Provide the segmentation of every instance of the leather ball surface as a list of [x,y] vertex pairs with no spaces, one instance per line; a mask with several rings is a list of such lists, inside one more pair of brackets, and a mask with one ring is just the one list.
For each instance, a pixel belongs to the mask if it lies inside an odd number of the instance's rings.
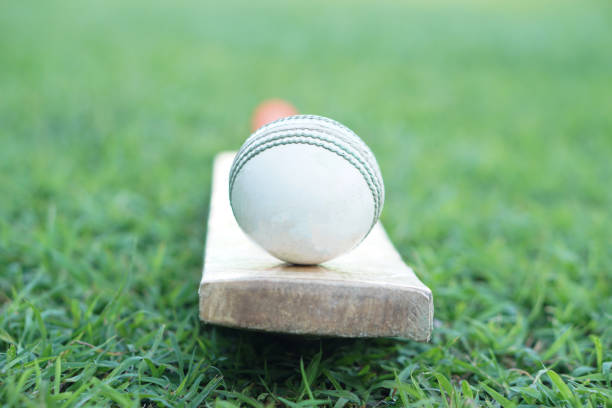
[[384,200],[384,188],[380,171],[373,154],[361,139],[346,127],[331,119],[312,115],[298,115],[278,120],[262,127],[249,137],[236,156],[230,174],[230,201],[235,218],[244,232],[260,246],[279,259],[294,264],[318,264],[334,258],[352,249],[365,238],[380,216]]

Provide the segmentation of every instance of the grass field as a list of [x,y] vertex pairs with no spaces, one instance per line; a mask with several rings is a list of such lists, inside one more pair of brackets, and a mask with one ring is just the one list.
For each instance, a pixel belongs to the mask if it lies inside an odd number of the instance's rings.
[[[0,6],[0,405],[4,407],[47,406],[348,406],[572,406],[612,406],[612,9],[607,1],[469,3],[329,2],[271,3],[113,2],[3,2]],[[291,99],[302,111],[334,117],[360,133],[380,160],[388,196],[382,219],[402,255],[434,293],[436,327],[430,344],[394,339],[351,340],[286,337],[203,326],[197,317],[197,287],[200,280],[212,158],[219,150],[236,149],[248,135],[249,114],[258,101],[271,95]]]

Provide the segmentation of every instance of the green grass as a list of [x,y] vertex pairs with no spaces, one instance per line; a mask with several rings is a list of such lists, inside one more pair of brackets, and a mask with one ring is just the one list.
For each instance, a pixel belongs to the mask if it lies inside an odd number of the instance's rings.
[[[230,2],[223,6],[194,2],[4,2],[0,6],[0,405],[8,407],[39,406],[313,406],[610,406],[612,395],[612,7],[604,1],[495,4],[442,2],[397,5],[393,2],[303,2],[280,5]],[[204,326],[197,319],[197,301],[213,155],[222,149],[236,149],[247,136],[250,111],[263,97],[288,97],[305,113],[318,113],[338,119],[363,136],[379,158],[388,191],[383,221],[402,255],[434,293],[436,326],[430,344],[395,339],[345,340],[277,336]]]

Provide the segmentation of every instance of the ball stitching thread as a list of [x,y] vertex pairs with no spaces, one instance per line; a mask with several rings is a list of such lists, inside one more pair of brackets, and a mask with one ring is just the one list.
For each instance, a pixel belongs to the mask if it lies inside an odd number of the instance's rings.
[[[246,150],[239,152],[232,167],[235,170],[231,171],[230,180],[230,188],[231,188],[238,172],[246,162],[252,158],[251,153],[260,147],[272,142],[292,137],[303,137],[317,139],[334,145],[345,152],[359,162],[368,174],[369,178],[374,185],[376,190],[375,195],[377,203],[377,218],[380,214],[379,207],[382,207],[382,202],[384,202],[384,188],[378,174],[373,174],[371,164],[365,161],[362,157],[347,150],[346,147],[334,140],[320,135],[315,135],[311,133],[301,133],[293,132],[290,134],[283,134],[272,136],[268,139],[258,144],[263,139],[271,135],[269,133],[261,136],[258,140],[251,144]],[[360,170],[366,181],[369,179]],[[335,136],[333,135],[326,134],[330,136]],[[318,132],[325,134],[325,132]]]
[[373,228],[380,214],[379,209],[379,204],[377,195],[372,185],[373,183],[369,182],[363,171],[358,168],[352,160],[354,158],[352,154],[346,151],[341,148],[335,149],[325,145],[324,143],[314,141],[309,139],[308,135],[304,136],[290,136],[285,139],[263,145],[249,153],[248,159],[244,160],[238,169],[233,167],[230,172],[233,176],[230,180],[230,203],[234,182],[238,174],[244,165],[253,158],[265,151],[273,147],[294,144],[305,144],[320,147],[338,155],[348,161],[352,166],[358,170],[366,182],[371,193],[375,205],[374,214],[370,228],[368,232]]

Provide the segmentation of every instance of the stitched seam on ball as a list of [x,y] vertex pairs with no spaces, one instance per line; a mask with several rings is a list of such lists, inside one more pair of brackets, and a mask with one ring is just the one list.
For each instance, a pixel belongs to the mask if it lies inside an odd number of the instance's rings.
[[360,139],[352,130],[341,123],[335,120],[323,116],[315,115],[307,115],[295,115],[279,119],[275,121],[269,123],[263,126],[255,132],[255,134],[262,130],[272,127],[277,124],[284,122],[301,119],[314,120],[319,120],[331,124],[348,131],[355,136]]
[[352,155],[341,149],[336,150],[327,146],[323,143],[319,143],[303,138],[297,139],[294,137],[289,137],[289,138],[264,145],[251,152],[248,158],[235,170],[233,179],[230,182],[230,203],[233,190],[234,182],[243,166],[249,161],[261,153],[273,147],[294,144],[304,144],[311,145],[323,148],[347,160],[362,176],[366,182],[371,193],[374,203],[374,215],[368,233],[374,226],[380,214],[379,208],[379,204],[376,193],[372,187],[372,183],[367,180],[366,174],[356,166],[354,162],[351,161]]
[[[241,168],[253,157],[252,153],[266,145],[281,140],[295,138],[297,137],[318,139],[324,142],[332,144],[344,152],[358,161],[368,174],[370,178],[363,174],[363,171],[357,168],[369,185],[373,183],[376,190],[374,195],[376,215],[377,219],[380,215],[381,209],[381,194],[379,189],[374,181],[375,179],[367,165],[363,163],[358,156],[348,150],[343,146],[337,143],[333,140],[328,140],[324,137],[318,136],[314,136],[311,134],[298,134],[292,133],[276,139],[269,140],[259,145],[254,146],[250,149],[242,153],[235,161],[230,172],[230,189],[233,188],[233,184],[236,177]],[[350,163],[355,167],[354,163]]]
[[263,126],[258,129],[254,134],[258,133],[279,123],[290,121],[296,119],[315,119],[334,124],[341,126],[339,127],[347,128],[343,125],[341,123],[329,118],[317,115],[294,115],[283,118],[278,119]]
[[295,115],[279,119],[269,123],[256,130],[245,142],[234,159],[233,167],[236,162],[247,148],[254,142],[269,133],[280,131],[278,128],[284,126],[290,126],[291,122],[302,121],[311,121],[315,124],[324,123],[320,126],[328,126],[332,129],[325,128],[320,130],[322,133],[337,131],[348,138],[346,139],[338,137],[348,143],[357,150],[364,156],[364,160],[368,161],[370,165],[370,169],[374,172],[380,188],[379,202],[380,201],[378,216],[380,216],[385,200],[385,194],[381,171],[374,155],[367,145],[356,133],[346,126],[335,120],[324,116],[308,114],[301,115]]
[[[285,129],[272,131],[261,135],[248,146],[243,146],[238,153],[234,162],[234,166],[250,153],[250,151],[268,142],[282,138],[295,136],[296,137],[310,137],[319,139],[335,145],[344,150],[347,150],[345,146],[355,149],[358,153],[362,154],[363,152],[350,143],[344,138],[334,134],[330,133],[328,129],[323,130],[317,129],[299,128],[293,129]],[[360,162],[368,171],[373,180],[377,185],[379,190],[382,184],[376,168],[372,163],[362,157],[351,152],[347,152],[360,160]],[[330,137],[321,136],[303,132],[304,130],[316,132]],[[274,133],[280,133],[280,135],[270,136]],[[270,138],[262,142],[260,141],[266,138]]]
[[252,134],[245,142],[242,148],[245,148],[257,139],[269,132],[275,131],[274,128],[291,125],[291,122],[302,121],[322,122],[325,126],[329,126],[346,135],[348,140],[347,141],[363,154],[378,174],[380,170],[373,154],[365,142],[354,132],[349,128],[339,122],[332,119],[316,115],[295,115],[288,117],[279,119],[262,127]]
[[[382,193],[381,179],[372,171],[370,164],[359,155],[348,150],[348,148],[334,139],[338,139],[343,142],[345,140],[318,130],[311,131],[321,133],[324,135],[309,133],[299,133],[298,131],[304,129],[296,129],[296,133],[290,130],[278,131],[283,133],[276,135],[271,135],[272,132],[262,135],[257,141],[250,145],[248,149],[240,153],[235,163],[238,167],[245,159],[248,160],[248,156],[251,152],[260,147],[272,142],[290,137],[306,137],[320,140],[332,144],[345,151],[359,162],[368,174],[370,179],[375,186],[378,203],[378,207],[381,207]],[[233,185],[233,178],[231,174],[230,179]],[[354,147],[347,144],[350,148],[354,149]],[[325,136],[333,136],[330,138]],[[361,153],[359,150],[357,153]],[[377,210],[379,216],[380,214]]]
[[336,120],[323,116],[318,115],[300,114],[278,119],[263,126],[257,130],[248,138],[245,144],[250,144],[249,139],[258,139],[264,133],[271,131],[275,127],[279,125],[287,124],[294,121],[303,120],[312,120],[326,123],[348,134],[365,149],[366,152],[370,152],[365,159],[371,159],[370,163],[380,181],[380,185],[383,186],[381,190],[381,198],[384,203],[384,185],[382,181],[382,174],[375,157],[367,145],[356,133],[346,126]]
[[[250,150],[244,153],[240,159],[234,164],[237,166],[234,171],[231,171],[230,180],[230,192],[233,188],[234,182],[239,172],[248,161],[263,151],[275,146],[286,144],[291,144],[290,140],[299,138],[302,139],[315,138],[310,134],[298,135],[293,134],[280,139],[269,141]],[[379,208],[380,206],[380,198],[378,188],[376,192],[372,191],[372,184],[374,184],[359,167],[348,158],[358,159],[353,153],[348,151],[342,146],[337,144],[332,141],[325,140],[323,137],[318,139],[331,144],[332,144],[345,154],[339,154],[342,158],[343,157],[361,173],[372,193],[375,204],[375,209],[376,219],[380,214]],[[304,143],[326,148],[326,146],[312,142],[310,143]],[[365,166],[357,160],[359,164],[360,164],[368,171],[367,166]],[[284,140],[289,140],[288,142],[280,143]],[[326,149],[332,151],[338,154],[332,149]],[[370,173],[367,174],[372,177]]]
[[[331,126],[335,130],[339,130],[343,133],[347,133],[347,136],[351,139],[349,143],[357,145],[355,147],[368,155],[369,148],[362,139],[349,128],[334,120],[325,117],[314,115],[295,115],[288,117],[279,119],[264,126],[252,134],[245,143],[245,145],[249,144],[251,139],[255,138],[255,139],[276,127],[288,125],[290,122],[303,121],[323,122],[326,125]],[[373,156],[370,151],[369,155]]]
[[382,177],[374,156],[368,146],[355,134],[351,132],[350,134],[336,126],[336,129],[331,129],[324,127],[319,128],[296,124],[296,128],[281,128],[277,126],[269,129],[265,132],[258,135],[250,141],[245,142],[240,150],[239,155],[251,148],[263,139],[267,138],[274,133],[289,132],[297,132],[309,131],[321,133],[337,139],[347,144],[358,152],[363,158],[364,164],[374,175],[378,189],[384,196],[383,188]]
[[295,137],[291,137],[284,140],[276,141],[272,143],[262,146],[258,149],[250,153],[252,153],[248,159],[244,161],[240,167],[235,170],[233,179],[230,182],[230,203],[233,190],[234,181],[242,168],[249,161],[261,153],[273,147],[294,144],[304,144],[311,145],[323,148],[347,160],[362,176],[366,182],[371,193],[374,203],[374,213],[370,228],[368,232],[372,229],[378,219],[379,214],[378,209],[378,200],[375,192],[363,171],[362,171],[351,161],[352,155],[341,149],[337,150],[328,146],[323,143],[317,142],[304,138],[296,139]]
[[267,124],[255,131],[245,142],[239,152],[240,153],[256,140],[271,132],[277,131],[279,127],[286,126],[290,126],[291,122],[302,121],[311,121],[314,123],[323,123],[323,126],[329,126],[333,129],[353,140],[347,142],[360,151],[366,161],[368,161],[380,181],[381,189],[381,200],[384,204],[385,195],[381,172],[375,157],[365,142],[354,132],[349,128],[337,121],[323,116],[315,115],[295,115],[282,118]]
[[[293,129],[270,129],[270,131],[258,137],[245,151],[249,150],[268,142],[289,136],[288,133],[292,133],[292,136],[305,136],[304,131],[309,132],[315,132],[318,134],[307,133],[308,136],[329,142],[343,149],[341,144],[335,141],[335,139],[346,144],[351,148],[356,150],[358,154],[353,154],[367,170],[377,188],[377,192],[380,196],[384,195],[383,190],[382,178],[380,175],[376,165],[367,157],[367,152],[357,146],[349,140],[347,140],[342,136],[334,134],[328,129],[318,129],[303,127],[297,127]],[[370,152],[371,159],[375,160],[373,156]],[[319,136],[322,134],[331,137]]]

